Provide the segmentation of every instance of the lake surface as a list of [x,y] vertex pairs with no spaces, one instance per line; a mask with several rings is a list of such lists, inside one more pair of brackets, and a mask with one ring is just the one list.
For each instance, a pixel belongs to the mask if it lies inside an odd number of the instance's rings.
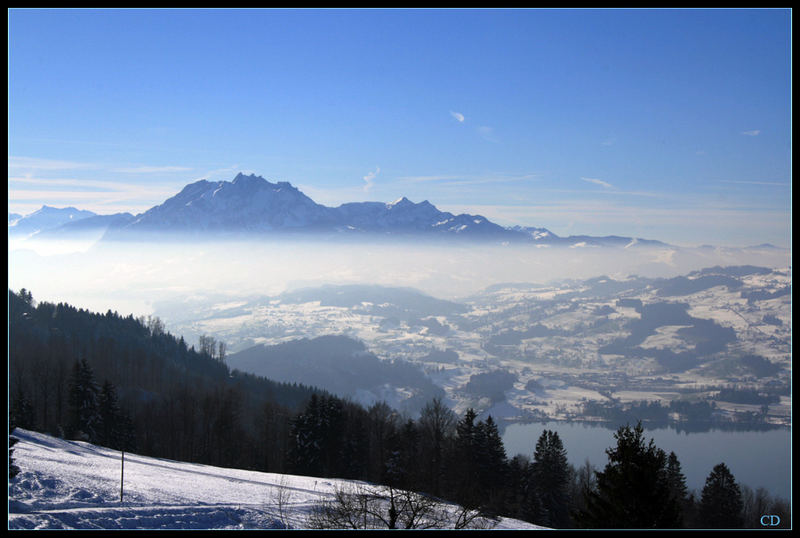
[[[656,446],[668,453],[673,450],[679,459],[689,490],[695,490],[699,497],[706,479],[716,464],[724,462],[732,472],[737,482],[748,486],[754,490],[762,486],[773,495],[789,500],[791,483],[791,430],[787,428],[773,429],[762,431],[732,431],[714,430],[696,433],[679,432],[671,428],[649,428],[645,427],[645,438],[647,443],[652,437]],[[502,436],[508,458],[520,453],[532,458],[536,442],[545,428],[557,432],[563,443],[570,463],[578,468],[588,459],[596,469],[602,471],[608,461],[605,450],[617,444],[613,436],[616,430],[603,426],[578,423],[550,422],[527,424],[509,424]]]

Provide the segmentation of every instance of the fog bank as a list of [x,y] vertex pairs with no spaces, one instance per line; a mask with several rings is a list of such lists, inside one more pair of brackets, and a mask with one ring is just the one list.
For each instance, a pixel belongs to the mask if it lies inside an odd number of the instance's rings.
[[295,288],[315,285],[363,283],[412,287],[439,298],[452,299],[467,296],[494,284],[511,282],[544,283],[557,280],[605,275],[619,280],[631,275],[651,277],[672,277],[708,266],[749,264],[785,269],[789,266],[789,251],[770,248],[737,249],[715,248],[686,249],[674,248],[537,248],[529,245],[445,244],[325,242],[309,240],[282,241],[163,243],[100,243],[82,252],[65,253],[64,245],[57,245],[60,250],[48,250],[46,244],[32,244],[37,250],[13,248],[9,252],[9,287],[15,290],[25,287],[34,293],[34,299],[68,303],[95,311],[117,310],[120,314],[151,314],[153,302],[169,298],[221,294],[233,297],[276,294]]

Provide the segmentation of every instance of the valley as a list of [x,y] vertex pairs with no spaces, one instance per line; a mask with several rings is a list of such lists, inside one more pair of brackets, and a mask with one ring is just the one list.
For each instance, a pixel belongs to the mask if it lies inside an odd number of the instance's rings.
[[[683,425],[749,423],[790,425],[790,274],[752,266],[709,268],[673,278],[655,279],[636,277],[618,280],[603,277],[546,284],[498,284],[459,300],[440,300],[412,289],[351,285],[334,285],[302,289],[271,296],[243,298],[212,296],[156,303],[155,310],[172,331],[192,341],[204,333],[226,342],[230,349],[229,366],[237,368],[237,353],[257,345],[266,347],[328,335],[341,335],[363,342],[368,351],[383,360],[406,361],[422,370],[445,394],[448,402],[458,414],[471,407],[506,423],[539,420],[603,420],[642,401],[657,402],[664,408],[659,416]],[[419,398],[412,407],[404,404],[419,388],[400,386],[388,378],[372,387],[352,387],[340,394],[368,404],[381,399],[412,414],[418,410]],[[722,388],[734,388],[732,402],[718,397]],[[702,402],[711,402],[712,409],[701,409]]]

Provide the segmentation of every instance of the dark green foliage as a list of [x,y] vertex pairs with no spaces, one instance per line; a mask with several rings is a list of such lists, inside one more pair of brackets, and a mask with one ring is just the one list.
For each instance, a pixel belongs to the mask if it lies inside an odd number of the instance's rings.
[[504,502],[504,485],[507,474],[507,462],[504,448],[496,425],[491,417],[484,421],[475,422],[477,415],[471,407],[456,425],[456,435],[448,459],[447,471],[448,479],[447,490],[450,496],[464,507],[476,509],[487,515],[496,515]]
[[409,419],[405,424],[395,430],[388,440],[388,452],[385,462],[384,475],[384,484],[397,488],[411,490],[419,490],[422,483],[418,467],[421,455],[420,444],[420,432],[414,421]]
[[132,421],[128,414],[121,409],[119,405],[116,389],[111,382],[107,381],[103,385],[99,397],[98,409],[100,418],[96,434],[96,440],[97,444],[118,450],[131,451],[135,449],[135,434]]
[[[134,446],[137,452],[146,455],[201,463],[259,468],[268,462],[276,472],[284,471],[288,440],[288,422],[295,410],[305,405],[314,390],[298,384],[278,383],[251,375],[229,370],[227,366],[186,346],[185,341],[166,332],[157,318],[124,317],[110,310],[104,314],[93,313],[64,304],[34,303],[9,290],[9,385],[11,393],[11,413],[29,429],[61,436],[72,436],[78,432],[99,443],[98,435],[107,439],[117,434],[105,432],[99,409],[103,394],[93,381],[108,381],[115,390],[106,394],[109,414],[119,413],[121,429],[133,435],[134,439],[123,440],[122,446]],[[269,415],[263,412],[269,402],[271,406]],[[112,398],[120,411],[113,410]]]
[[578,514],[578,522],[582,527],[595,528],[676,528],[680,526],[680,509],[676,500],[672,497],[666,477],[667,457],[663,450],[656,447],[652,439],[646,444],[643,435],[643,428],[640,422],[636,427],[623,426],[614,434],[618,445],[606,450],[609,461],[604,470],[596,473],[596,489],[587,493],[586,508]]
[[557,433],[549,430],[544,430],[536,444],[531,471],[533,484],[542,508],[543,517],[540,521],[542,525],[558,528],[564,528],[570,526],[571,522],[569,512],[569,486],[571,477],[566,451],[560,438]]
[[698,509],[698,525],[704,528],[717,528],[721,529],[736,528],[741,528],[744,523],[742,519],[743,503],[741,491],[733,475],[723,462],[714,467],[706,480]]
[[85,358],[74,363],[69,389],[69,413],[67,437],[92,442],[98,442],[98,437],[97,431],[100,426],[100,421],[98,396],[99,390],[94,379],[94,373]]
[[24,389],[19,389],[11,402],[10,413],[10,422],[16,426],[25,429],[32,429],[35,423],[34,408],[30,401],[25,394]]
[[543,525],[546,516],[532,478],[531,463],[526,456],[518,454],[509,460],[508,469],[506,509],[509,516],[514,518],[532,522],[536,522]]
[[20,439],[13,437],[12,433],[16,427],[12,424],[9,430],[9,446],[8,457],[9,461],[8,478],[9,483],[13,480],[20,471],[19,467],[14,463],[13,454],[13,447]]
[[666,478],[672,497],[680,502],[686,501],[687,493],[686,479],[681,469],[681,465],[675,453],[670,451],[667,462],[666,471]]
[[[293,419],[291,425],[290,458],[291,468],[295,473],[314,476],[333,476],[345,478],[361,478],[365,476],[363,467],[356,465],[366,455],[364,428],[359,426],[359,421],[363,426],[366,417],[362,409],[359,413],[354,406],[334,396],[319,396],[314,394],[305,409]],[[348,437],[348,430],[356,434]]]

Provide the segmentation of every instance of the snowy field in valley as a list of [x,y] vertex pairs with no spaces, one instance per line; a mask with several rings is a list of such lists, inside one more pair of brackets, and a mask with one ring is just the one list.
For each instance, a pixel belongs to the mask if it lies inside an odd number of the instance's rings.
[[[13,448],[14,463],[21,469],[9,489],[9,529],[257,529],[306,528],[314,506],[333,497],[336,490],[370,485],[363,482],[268,473],[215,467],[141,456],[126,452],[124,460],[124,497],[120,503],[120,452],[78,441],[68,441],[17,428],[13,435],[20,440]],[[537,529],[542,528],[519,520],[501,518],[488,523],[495,529]],[[445,505],[453,515],[458,507]]]

